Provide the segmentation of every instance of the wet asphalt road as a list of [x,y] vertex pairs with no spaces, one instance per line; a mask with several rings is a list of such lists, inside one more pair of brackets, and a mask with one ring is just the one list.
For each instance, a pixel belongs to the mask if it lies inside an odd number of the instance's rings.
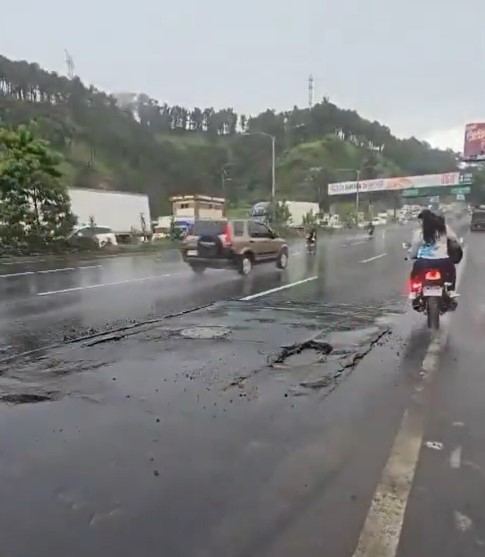
[[[421,317],[407,311],[403,299],[409,266],[399,245],[409,237],[409,229],[391,226],[370,241],[360,237],[336,235],[321,242],[318,256],[306,256],[301,245],[292,246],[291,267],[284,274],[263,266],[247,281],[229,272],[209,272],[203,278],[191,276],[173,253],[154,258],[96,261],[91,269],[28,274],[0,279],[0,290],[10,297],[1,303],[0,333],[5,356],[57,342],[63,338],[207,305],[212,306],[119,333],[38,352],[1,366],[0,387],[4,404],[0,406],[0,474],[2,555],[9,556],[211,556],[353,556],[405,409],[423,389],[422,365],[431,342]],[[485,295],[483,291],[485,236],[471,235],[459,309],[450,321],[449,340],[429,390],[423,417],[422,449],[413,480],[398,557],[422,555],[483,555],[485,534],[483,495],[483,402],[485,395],[482,340],[485,333]],[[389,505],[383,522],[388,536],[399,505]],[[391,542],[385,552],[355,553],[374,557],[394,555]],[[47,270],[43,263],[7,273]],[[427,441],[437,442],[436,449],[424,446]]]
[[[281,297],[294,300],[296,296],[305,301],[311,301],[315,295],[322,301],[359,299],[361,295],[387,298],[389,293],[404,288],[403,271],[406,267],[401,253],[395,254],[399,239],[408,237],[399,227],[378,232],[371,242],[362,234],[340,234],[325,238],[317,257],[305,254],[304,243],[294,242],[291,246],[289,270],[284,273],[278,272],[272,263],[257,268],[253,276],[246,281],[233,271],[207,271],[203,277],[195,276],[182,262],[178,253],[170,251],[159,255],[98,259],[90,261],[45,262],[0,266],[0,350],[6,355],[31,350],[69,339],[133,322],[156,318],[209,304],[218,300],[239,298],[318,275],[318,280],[302,289],[285,291]],[[369,271],[375,281],[362,293],[360,285],[369,278]],[[380,271],[387,275],[392,270],[394,280],[381,280]],[[383,255],[382,259],[359,263]],[[395,261],[399,261],[399,269],[395,268]]]

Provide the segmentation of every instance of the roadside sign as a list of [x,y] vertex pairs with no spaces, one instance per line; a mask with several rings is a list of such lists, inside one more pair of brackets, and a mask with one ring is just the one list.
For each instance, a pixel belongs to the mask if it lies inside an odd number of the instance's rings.
[[401,193],[402,198],[428,197],[437,197],[438,192],[441,196],[451,195],[455,195],[459,194],[466,195],[471,193],[471,186],[466,184],[470,183],[467,176],[464,176],[464,180],[460,183],[464,185],[457,185],[454,187],[447,186],[420,188],[412,188],[404,189]]
[[459,177],[459,183],[464,185],[469,184],[471,185],[473,182],[473,175],[471,172],[465,171],[461,171]]
[[461,194],[457,194],[456,196],[456,200],[459,201],[465,201],[465,195]]
[[463,159],[467,161],[480,161],[485,159],[485,123],[482,122],[478,123],[471,123],[467,124],[465,130],[464,153]]
[[419,197],[421,194],[419,190],[417,189],[407,189],[402,192],[402,197]]
[[470,194],[471,192],[471,188],[470,186],[466,186],[464,187],[460,187],[452,188],[451,190],[451,194],[456,195],[463,195]]

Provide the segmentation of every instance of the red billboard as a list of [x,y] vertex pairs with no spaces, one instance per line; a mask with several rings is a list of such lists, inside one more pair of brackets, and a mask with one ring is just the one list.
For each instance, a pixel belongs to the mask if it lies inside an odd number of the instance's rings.
[[464,155],[464,160],[485,160],[485,123],[471,123],[466,125],[465,132]]

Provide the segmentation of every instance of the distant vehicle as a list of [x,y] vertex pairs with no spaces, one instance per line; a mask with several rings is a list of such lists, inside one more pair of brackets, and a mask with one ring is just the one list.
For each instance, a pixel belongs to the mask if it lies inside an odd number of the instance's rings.
[[200,220],[195,222],[185,239],[181,251],[183,259],[192,269],[197,274],[203,273],[207,268],[228,269],[235,269],[242,275],[249,275],[256,264],[267,262],[275,262],[278,269],[283,269],[287,267],[289,254],[287,242],[275,234],[268,226],[261,222],[253,220],[223,220]]
[[289,224],[293,227],[300,227],[304,225],[304,220],[306,216],[312,214],[316,219],[320,212],[319,204],[312,202],[288,201],[287,200],[286,204],[289,210],[291,216]]
[[146,195],[112,191],[107,191],[90,189],[70,188],[68,192],[71,200],[71,211],[77,217],[79,227],[85,227],[94,221],[96,227],[100,223],[109,228],[121,240],[126,240],[132,235],[150,231],[150,218],[149,201]]
[[[152,236],[152,242],[156,242],[161,240],[170,238],[171,234],[171,227],[158,226],[154,228]],[[175,224],[173,232],[176,239],[182,239],[186,234],[188,230],[189,226],[187,225],[181,225]]]
[[98,226],[85,226],[83,227],[79,227],[74,230],[68,238],[72,241],[81,238],[87,238],[93,240],[101,248],[111,245],[117,245],[117,240],[115,235],[110,227]]
[[[318,216],[320,211],[318,203],[294,201],[285,201],[286,205],[289,211],[290,219],[287,225],[294,227],[301,227],[304,223],[304,219],[308,214],[312,214],[316,217]],[[269,220],[270,215],[271,203],[269,202],[257,202],[252,208],[250,212],[250,216],[255,219],[266,221]]]
[[473,209],[471,218],[470,229],[472,231],[485,230],[485,207],[479,207]]
[[377,217],[376,217],[371,221],[374,226],[378,226],[387,224],[387,218],[384,218],[380,216],[379,216]]

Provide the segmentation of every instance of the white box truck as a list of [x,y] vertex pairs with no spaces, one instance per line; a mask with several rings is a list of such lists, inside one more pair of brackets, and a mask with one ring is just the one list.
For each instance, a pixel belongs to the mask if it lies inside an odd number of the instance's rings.
[[316,218],[320,211],[318,203],[311,202],[291,201],[287,201],[286,203],[290,213],[291,217],[289,225],[295,227],[299,227],[303,225],[303,221],[305,216],[312,213]]
[[78,188],[70,188],[69,193],[71,204],[71,210],[78,220],[78,227],[90,225],[94,219],[96,226],[108,227],[118,236],[124,236],[133,233],[143,233],[143,221],[148,232],[151,224],[148,196],[141,194]]
[[[305,216],[311,213],[316,217],[319,215],[320,211],[319,204],[312,202],[288,201],[285,202],[290,214],[290,218],[287,224],[292,227],[301,227]],[[270,202],[258,202],[251,209],[250,214],[252,218],[267,219],[269,216]]]

